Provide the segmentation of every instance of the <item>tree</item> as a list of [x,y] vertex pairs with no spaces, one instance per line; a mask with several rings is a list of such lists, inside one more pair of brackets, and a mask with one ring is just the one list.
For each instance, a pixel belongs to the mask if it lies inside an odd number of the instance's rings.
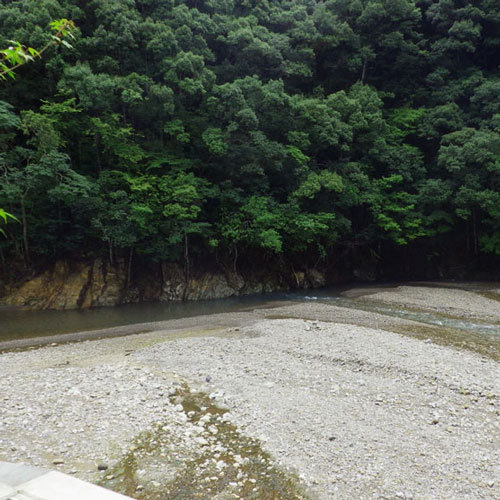
[[[111,261],[168,260],[184,264],[187,276],[193,266],[278,261],[312,265],[321,259],[345,268],[371,254],[395,261],[426,253],[446,255],[469,246],[469,262],[484,262],[484,254],[498,252],[498,169],[500,30],[498,1],[486,0],[467,2],[456,0],[261,0],[136,1],[16,0],[0,9],[0,46],[13,48],[2,55],[6,80],[0,87],[0,205],[22,222],[11,226],[0,244],[6,259],[23,256],[35,264],[59,256],[78,258],[108,254]],[[7,40],[22,40],[27,46],[42,47],[44,61],[24,65],[22,78],[10,79],[17,63],[39,59],[38,54]],[[43,30],[52,19],[75,19],[80,29],[62,25]],[[74,50],[66,51],[61,40],[71,41]]]
[[[39,50],[29,47],[23,46],[20,42],[9,40],[12,45],[0,51],[1,58],[0,63],[0,79],[6,80],[7,76],[15,79],[15,72],[18,68],[27,63],[35,60],[35,58],[41,58],[43,53],[50,47],[61,44],[71,49],[71,45],[63,38],[74,38],[73,32],[76,30],[74,22],[66,19],[60,19],[51,22],[50,26],[53,32],[51,39],[44,47]],[[5,224],[8,218],[18,221],[17,218],[0,208],[0,216]],[[6,234],[0,227],[0,232],[4,235]]]
[[0,63],[0,79],[6,79],[7,77],[15,78],[15,71],[20,67],[27,63],[35,60],[35,58],[41,58],[44,52],[53,46],[62,45],[68,48],[73,48],[64,38],[74,38],[75,25],[73,21],[66,19],[59,19],[51,22],[50,27],[53,32],[49,42],[42,48],[38,50],[31,47],[26,47],[17,41],[9,40],[10,46],[0,51],[1,58]]

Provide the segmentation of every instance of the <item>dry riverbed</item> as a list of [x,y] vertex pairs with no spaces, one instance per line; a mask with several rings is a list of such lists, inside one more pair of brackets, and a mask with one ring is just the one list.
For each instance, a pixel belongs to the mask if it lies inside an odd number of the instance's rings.
[[[50,346],[0,354],[0,459],[57,469],[102,484],[141,500],[184,499],[453,499],[487,500],[500,497],[500,372],[498,362],[485,350],[470,351],[466,340],[447,346],[449,332],[441,336],[441,329],[379,314],[317,303],[299,303],[241,313],[230,313],[148,325],[149,333]],[[371,296],[371,300],[390,301],[462,317],[500,321],[499,302],[475,293],[437,288],[401,287]]]

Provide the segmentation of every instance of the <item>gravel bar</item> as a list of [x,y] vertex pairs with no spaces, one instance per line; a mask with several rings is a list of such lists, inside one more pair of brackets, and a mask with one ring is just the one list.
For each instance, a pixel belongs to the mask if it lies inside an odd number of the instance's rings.
[[[171,451],[186,461],[222,448],[207,413],[206,431],[189,420],[189,412],[174,396],[182,389],[204,394],[227,413],[223,417],[244,435],[256,439],[281,470],[296,472],[311,499],[453,499],[488,500],[500,498],[500,364],[476,353],[438,345],[388,331],[404,320],[316,303],[199,318],[162,324],[162,329],[148,333],[43,347],[0,355],[0,460],[57,469],[94,482],[102,481],[111,468],[136,446],[134,439],[162,421],[172,439]],[[191,498],[242,498],[245,478],[240,473],[238,482],[229,482],[233,495],[195,496]],[[496,316],[474,302],[470,310],[476,315]],[[178,462],[169,475],[175,479],[183,465]],[[432,288],[433,292],[448,294],[456,290]],[[466,304],[468,291],[454,297]],[[215,463],[223,476],[224,466],[218,458]],[[409,292],[403,287],[398,293],[406,300]],[[145,466],[144,477],[154,476]]]

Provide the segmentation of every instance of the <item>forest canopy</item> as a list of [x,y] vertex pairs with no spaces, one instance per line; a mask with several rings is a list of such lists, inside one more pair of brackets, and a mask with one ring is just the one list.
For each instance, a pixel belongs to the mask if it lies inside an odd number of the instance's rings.
[[354,264],[362,259],[413,254],[443,260],[452,253],[464,261],[500,253],[500,3],[496,0],[111,0],[3,0],[0,9],[0,47],[8,47],[13,39],[28,47],[44,47],[50,40],[50,24],[55,19],[72,19],[77,27],[70,48],[54,44],[41,58],[19,68],[16,80],[0,81],[0,207],[20,220],[2,227],[8,237],[0,239],[1,259],[22,261],[32,267],[60,257],[87,258],[107,253],[111,261],[132,254],[151,261],[261,260],[284,259],[297,263],[336,260]]

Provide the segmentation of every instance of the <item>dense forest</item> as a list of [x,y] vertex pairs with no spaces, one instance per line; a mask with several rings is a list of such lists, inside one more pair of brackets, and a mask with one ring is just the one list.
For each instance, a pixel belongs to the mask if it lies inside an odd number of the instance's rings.
[[388,276],[431,276],[443,268],[498,269],[500,250],[500,1],[490,0],[2,0],[0,11],[0,45],[5,48],[14,40],[38,49],[50,39],[49,23],[54,19],[71,18],[78,28],[72,47],[52,46],[41,59],[18,68],[16,78],[0,82],[0,207],[18,218],[1,224],[6,236],[0,235],[0,257],[5,270],[17,265],[36,270],[59,258],[88,259],[103,255],[112,262],[121,259],[176,262],[195,268],[206,265],[292,265],[341,266],[352,269],[368,264],[379,267]]

